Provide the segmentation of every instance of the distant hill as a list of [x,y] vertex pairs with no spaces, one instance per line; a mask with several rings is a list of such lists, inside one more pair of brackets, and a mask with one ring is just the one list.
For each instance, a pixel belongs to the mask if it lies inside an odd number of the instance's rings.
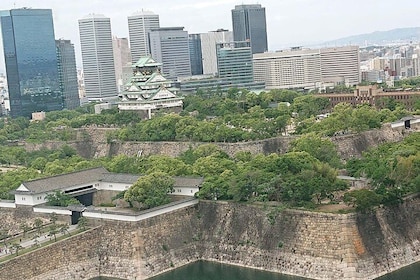
[[416,41],[420,41],[420,27],[412,27],[408,28],[399,28],[391,30],[385,31],[377,31],[370,33],[355,35],[334,40],[322,43],[324,45],[330,46],[355,45],[363,46],[376,45],[381,45],[393,43],[405,42]]

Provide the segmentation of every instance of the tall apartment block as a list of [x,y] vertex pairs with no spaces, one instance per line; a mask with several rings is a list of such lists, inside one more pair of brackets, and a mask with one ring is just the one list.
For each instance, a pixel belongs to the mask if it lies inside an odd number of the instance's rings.
[[220,43],[216,44],[216,48],[218,68],[218,74],[219,78],[225,78],[233,83],[238,84],[252,83],[254,81],[253,74],[253,69],[252,54],[249,42],[245,41],[243,42],[238,42]]
[[266,52],[268,50],[266,20],[265,8],[258,4],[246,5],[236,5],[232,12],[232,21],[234,41],[250,41],[251,49],[253,54]]
[[179,77],[187,76],[191,76],[191,68],[188,41],[188,34],[183,27],[167,27],[165,28],[154,29],[149,32],[149,36],[151,55],[157,62],[162,63],[162,72],[169,80],[173,80]]
[[258,54],[253,55],[254,73],[255,81],[266,82],[266,89],[285,88],[315,88],[324,83],[356,85],[360,82],[360,71],[359,46],[347,46],[345,47],[314,49],[310,49],[292,48],[292,50]]
[[115,74],[113,53],[111,29],[110,19],[102,15],[97,15],[93,14],[79,20],[79,27],[81,47],[84,76],[84,82],[86,98],[90,101],[101,101],[105,99],[113,98],[117,98],[117,90]]
[[190,57],[191,69],[192,75],[202,75],[203,73],[203,61],[202,57],[201,40],[201,34],[189,34],[189,47]]
[[80,106],[80,102],[78,88],[77,70],[74,46],[70,40],[58,39],[60,40],[56,40],[57,57],[58,63],[58,67],[60,86],[63,93],[64,101],[64,107],[70,110],[74,109]]
[[130,45],[132,58],[132,62],[135,63],[142,57],[150,55],[151,53],[149,46],[149,40],[148,33],[153,29],[157,29],[160,27],[159,20],[159,15],[153,13],[149,11],[142,11],[128,17],[128,24]]
[[63,109],[63,95],[60,87],[54,31],[52,13],[51,9],[33,9],[23,8],[0,12],[0,19],[7,77],[10,105],[10,113],[12,117],[24,116],[29,118],[33,112],[59,110]]
[[132,74],[131,67],[131,56],[128,39],[124,38],[113,37],[112,41],[113,47],[114,64],[116,80],[117,84],[118,92],[121,92],[125,83],[125,78],[124,80],[125,73],[128,69],[129,73]]
[[230,31],[223,29],[219,29],[215,31],[209,31],[211,32],[201,34],[201,44],[202,56],[203,70],[203,74],[210,74],[214,75],[218,73],[217,66],[216,44],[221,43],[233,42],[233,35],[232,31]]

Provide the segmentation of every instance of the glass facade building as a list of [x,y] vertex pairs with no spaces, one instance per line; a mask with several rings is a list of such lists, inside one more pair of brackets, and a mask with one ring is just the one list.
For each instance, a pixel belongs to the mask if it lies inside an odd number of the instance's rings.
[[60,87],[58,70],[57,65],[57,57],[54,33],[52,13],[51,9],[24,9],[13,9],[9,11],[2,11],[0,14],[0,20],[8,84],[10,103],[10,113],[12,117],[24,116],[25,117],[30,117],[32,112],[62,110],[64,105],[63,95]]
[[151,55],[157,62],[162,63],[162,73],[170,80],[175,80],[179,77],[187,76],[191,76],[191,68],[188,37],[188,32],[183,30],[183,27],[168,27],[164,28],[155,29],[149,32],[149,36]]
[[224,78],[234,83],[239,84],[251,83],[254,82],[253,73],[253,58],[248,40],[242,42],[218,43],[217,42],[216,47],[218,70],[219,77]]
[[250,5],[237,5],[232,11],[232,21],[234,41],[250,41],[252,53],[262,53],[268,50],[267,36],[266,25],[266,19],[265,8],[258,4],[254,4]]
[[199,75],[203,74],[203,61],[202,57],[201,40],[201,34],[189,34],[189,47],[190,55],[191,69],[192,75]]
[[70,40],[65,40],[61,39],[56,41],[57,55],[58,62],[59,76],[60,85],[63,93],[64,101],[64,107],[70,110],[74,109],[80,106],[80,102],[78,90],[78,86],[77,71],[76,63],[74,46]]

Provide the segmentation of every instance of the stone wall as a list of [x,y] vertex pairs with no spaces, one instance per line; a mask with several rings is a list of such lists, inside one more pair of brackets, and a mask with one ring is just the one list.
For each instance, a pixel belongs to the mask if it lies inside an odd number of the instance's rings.
[[163,272],[201,259],[256,268],[318,279],[371,279],[409,264],[420,260],[420,245],[419,238],[420,219],[418,215],[420,208],[420,198],[416,196],[407,200],[404,204],[365,215],[317,213],[293,210],[275,211],[275,208],[222,202],[202,201],[196,206],[182,209],[135,223],[91,220],[91,224],[98,227],[88,232],[57,243],[29,254],[23,255],[0,265],[0,279],[14,280],[21,279],[87,279],[98,275],[130,279],[145,279]]
[[[101,128],[91,127],[84,129],[78,129],[77,141],[62,142],[56,141],[47,141],[41,144],[27,143],[23,144],[28,151],[39,150],[42,148],[52,149],[56,149],[64,145],[68,145],[76,149],[81,156],[88,158],[94,158],[124,154],[130,156],[164,155],[175,157],[186,151],[190,148],[194,148],[207,143],[199,142],[123,142],[115,141],[108,143],[106,134],[115,128]],[[409,132],[403,129],[393,129],[388,124],[379,129],[363,132],[359,134],[351,134],[332,137],[331,140],[337,147],[340,156],[344,159],[361,156],[362,152],[381,143],[401,141]],[[254,154],[284,153],[288,151],[290,147],[290,143],[296,136],[280,137],[256,141],[233,143],[212,143],[217,145],[232,157],[239,151],[248,151]]]

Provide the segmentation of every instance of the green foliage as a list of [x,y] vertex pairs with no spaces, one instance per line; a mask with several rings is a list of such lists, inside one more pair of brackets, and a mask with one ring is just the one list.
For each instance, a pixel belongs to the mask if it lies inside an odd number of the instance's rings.
[[312,156],[322,162],[328,163],[332,166],[337,168],[341,166],[340,159],[338,155],[337,150],[334,144],[328,139],[324,139],[314,134],[307,134],[295,140],[291,144],[292,150],[296,152],[302,151],[307,152]]
[[170,202],[170,198],[168,197],[168,193],[172,192],[173,188],[174,180],[168,174],[161,172],[153,172],[153,173],[140,177],[136,183],[129,188],[126,192],[124,196],[125,200],[129,201],[133,205],[138,204],[137,208],[142,209],[147,209],[162,205]]
[[299,119],[301,120],[306,119],[312,116],[315,116],[322,113],[322,112],[328,108],[329,104],[329,100],[326,98],[322,97],[318,97],[315,95],[307,95],[303,96],[300,96],[295,98],[293,102],[292,107],[293,111],[298,113],[299,115]]
[[382,201],[382,197],[373,191],[366,189],[362,189],[360,190],[355,190],[348,192],[344,194],[344,202],[355,207],[357,211],[364,212],[371,211],[374,207],[379,205]]
[[88,224],[88,221],[86,217],[82,216],[80,216],[78,220],[77,227],[82,230],[85,230]]
[[406,114],[402,112],[398,113],[395,111],[390,114],[385,115],[376,109],[365,104],[353,108],[351,104],[341,103],[334,107],[333,111],[327,118],[318,121],[314,118],[310,119],[306,119],[299,123],[296,129],[297,134],[303,134],[313,132],[325,136],[342,135],[340,134],[356,133],[370,129],[380,128],[381,124],[381,121],[388,120],[394,120],[396,117],[392,114]]
[[418,192],[420,188],[420,133],[416,132],[408,136],[401,143],[389,143],[383,144],[365,153],[362,159],[353,159],[347,162],[347,169],[351,175],[357,176],[364,175],[372,180],[373,191],[381,197],[381,204],[390,204],[399,203],[404,195],[411,192]]
[[53,193],[51,193],[46,196],[47,205],[51,206],[55,206],[66,207],[70,205],[80,205],[80,202],[76,199],[60,191],[56,191]]

